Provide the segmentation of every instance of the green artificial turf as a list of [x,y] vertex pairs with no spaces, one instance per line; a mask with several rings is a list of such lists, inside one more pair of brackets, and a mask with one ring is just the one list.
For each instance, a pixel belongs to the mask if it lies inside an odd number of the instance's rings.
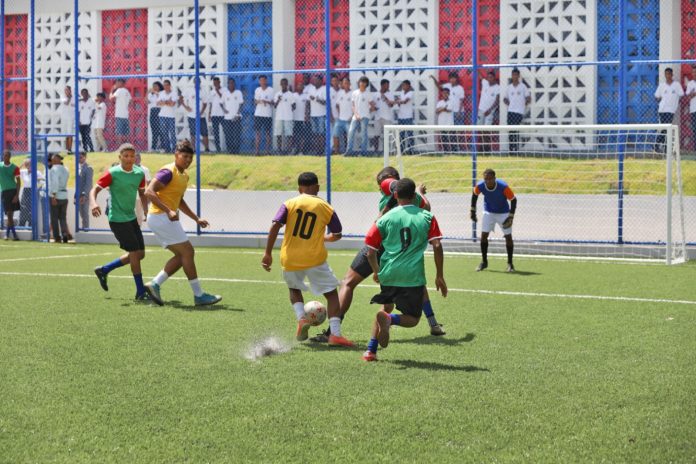
[[[261,250],[198,248],[196,258],[204,289],[224,296],[222,304],[205,310],[193,309],[191,290],[184,279],[170,280],[163,285],[164,308],[133,302],[134,286],[127,267],[111,273],[108,293],[101,290],[91,270],[119,254],[116,245],[67,245],[0,242],[0,393],[0,462],[115,463],[228,462],[454,463],[475,462],[693,462],[696,458],[696,335],[696,293],[693,264],[672,266],[517,258],[517,275],[504,274],[504,258],[491,258],[489,270],[475,274],[476,256],[446,255],[445,274],[451,293],[446,299],[430,291],[435,311],[448,333],[443,338],[430,337],[425,320],[414,329],[394,328],[389,347],[378,352],[378,363],[361,361],[376,308],[367,305],[375,285],[368,280],[356,290],[353,306],[344,323],[344,334],[360,345],[353,350],[292,341],[296,325],[277,261],[271,274],[260,269]],[[291,351],[251,362],[244,357],[254,342],[273,335],[287,342]],[[158,271],[169,256],[167,251],[150,247],[142,268],[147,279]],[[354,252],[334,251],[328,259],[339,279],[346,272]],[[432,283],[432,256],[426,256],[427,272]],[[597,297],[627,297],[622,301]]]

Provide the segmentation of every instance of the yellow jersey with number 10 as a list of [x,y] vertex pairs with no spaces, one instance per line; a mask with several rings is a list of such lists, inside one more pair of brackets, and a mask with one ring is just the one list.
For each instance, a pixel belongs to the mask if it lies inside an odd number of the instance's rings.
[[[167,207],[173,211],[177,211],[188,186],[189,181],[189,177],[186,171],[181,172],[176,168],[175,163],[171,163],[162,167],[157,173],[154,178],[166,186],[156,193],[159,198]],[[149,208],[149,214],[163,214],[164,212],[158,206],[151,202]]]

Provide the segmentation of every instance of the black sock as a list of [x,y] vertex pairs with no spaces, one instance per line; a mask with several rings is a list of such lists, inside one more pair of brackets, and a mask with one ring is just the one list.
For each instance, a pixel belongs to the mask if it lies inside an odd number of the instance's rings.
[[487,240],[485,241],[481,241],[481,245],[482,262],[487,263],[488,242]]
[[508,243],[510,244],[506,244],[506,247],[508,259],[508,264],[512,265],[513,256],[513,252],[514,244],[512,243]]

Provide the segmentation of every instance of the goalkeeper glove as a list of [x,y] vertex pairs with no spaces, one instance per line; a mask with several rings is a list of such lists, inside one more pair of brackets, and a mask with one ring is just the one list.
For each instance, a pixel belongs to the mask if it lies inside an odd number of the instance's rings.
[[471,210],[470,217],[473,222],[477,222],[476,209],[477,208],[471,208]]
[[507,228],[506,229],[511,227],[513,223],[514,214],[510,214],[503,223],[502,226],[503,228]]

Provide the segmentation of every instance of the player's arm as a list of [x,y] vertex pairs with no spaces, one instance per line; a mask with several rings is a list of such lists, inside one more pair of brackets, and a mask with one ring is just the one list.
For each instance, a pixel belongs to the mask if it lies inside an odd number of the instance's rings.
[[431,204],[427,198],[426,199],[427,188],[425,184],[422,184],[418,186],[418,193],[420,194],[421,200],[419,207],[428,211],[431,211]]
[[382,236],[375,222],[373,224],[366,235],[365,239],[365,243],[368,248],[366,256],[373,272],[373,278],[375,282],[379,283],[378,274],[380,270],[380,266],[377,257],[377,253],[382,243]]
[[440,90],[442,90],[443,86],[434,75],[430,75],[430,77],[433,81],[436,87]]
[[502,224],[503,228],[508,228],[512,226],[515,213],[517,205],[517,198],[509,187],[505,187],[504,194],[510,202],[510,211],[508,216]]
[[90,209],[94,217],[99,217],[101,214],[101,210],[97,202],[97,197],[99,193],[103,188],[98,185],[96,185],[89,191]]
[[480,193],[478,187],[474,187],[474,189],[471,198],[470,217],[473,222],[477,222],[476,209],[477,211],[477,203],[478,197]]
[[188,205],[182,197],[179,207],[179,210],[187,216],[196,222],[197,225],[204,228],[209,226],[208,221],[199,217]]
[[332,215],[331,219],[327,226],[330,233],[324,236],[324,242],[336,242],[342,238],[342,225],[335,211],[334,211]]
[[446,297],[448,292],[447,285],[444,278],[444,253],[441,241],[442,235],[437,220],[433,216],[428,234],[428,239],[433,248],[435,265],[436,267],[436,277],[435,281],[437,290],[441,293],[443,297]]
[[268,234],[265,252],[261,262],[262,266],[266,271],[270,272],[273,260],[272,257],[272,251],[280,229],[284,226],[287,221],[288,214],[288,210],[285,204],[282,204],[274,218]]
[[20,173],[19,166],[15,168],[14,176],[16,187],[16,193],[13,199],[13,203],[17,203],[19,200],[20,187],[21,187]]

